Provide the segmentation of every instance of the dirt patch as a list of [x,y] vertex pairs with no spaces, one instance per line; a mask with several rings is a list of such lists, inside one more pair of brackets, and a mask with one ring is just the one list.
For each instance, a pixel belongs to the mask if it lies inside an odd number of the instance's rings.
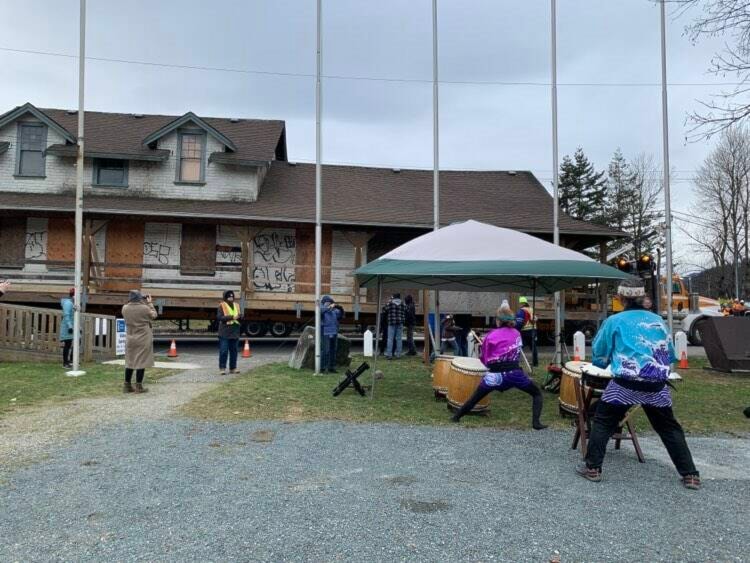
[[258,443],[269,443],[273,441],[275,437],[275,432],[272,430],[264,429],[256,431],[251,434],[251,441]]
[[384,478],[384,480],[388,485],[393,486],[407,486],[415,484],[418,480],[416,477],[408,475],[397,475],[395,476],[389,476]]

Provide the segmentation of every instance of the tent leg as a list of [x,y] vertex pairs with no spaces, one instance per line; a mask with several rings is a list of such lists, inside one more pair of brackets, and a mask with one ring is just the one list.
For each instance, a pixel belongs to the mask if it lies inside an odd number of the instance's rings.
[[532,286],[532,355],[532,365],[536,368],[539,364],[538,358],[537,337],[537,330],[535,318],[536,314],[536,280],[534,280]]
[[373,357],[373,362],[372,381],[370,397],[372,399],[374,398],[375,380],[375,374],[377,370],[377,360],[380,353],[379,348],[379,344],[381,329],[381,319],[382,297],[382,277],[378,276],[377,290],[378,294],[377,300],[376,319],[376,328],[375,347]]
[[435,341],[435,348],[434,353],[435,357],[442,353],[441,323],[440,314],[439,291],[435,289],[435,313],[433,334]]

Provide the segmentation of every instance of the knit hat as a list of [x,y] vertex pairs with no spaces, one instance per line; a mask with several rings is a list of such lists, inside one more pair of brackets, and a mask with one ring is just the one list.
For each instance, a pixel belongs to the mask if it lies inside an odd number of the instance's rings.
[[225,301],[229,300],[228,299],[230,295],[233,299],[235,298],[235,294],[233,290],[226,290],[223,294],[223,300]]
[[508,322],[515,321],[515,315],[509,304],[507,300],[503,300],[501,305],[497,311],[497,320],[501,322]]
[[528,304],[528,299],[525,297],[523,296],[519,298],[519,304],[523,305],[524,304]]
[[130,302],[134,302],[141,301],[143,298],[142,294],[139,289],[134,289],[129,291],[128,300]]
[[632,277],[622,281],[619,286],[617,292],[619,296],[629,299],[636,299],[646,296],[643,280],[636,277]]

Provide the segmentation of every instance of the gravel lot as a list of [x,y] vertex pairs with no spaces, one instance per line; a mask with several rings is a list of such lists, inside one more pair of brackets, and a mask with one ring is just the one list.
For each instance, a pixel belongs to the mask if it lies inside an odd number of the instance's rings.
[[14,472],[0,488],[0,561],[338,561],[548,561],[557,549],[563,561],[745,561],[750,540],[748,521],[748,440],[695,439],[690,442],[707,478],[702,492],[682,490],[672,467],[665,463],[658,444],[645,440],[646,465],[638,464],[629,446],[608,456],[604,483],[590,484],[571,473],[578,456],[569,450],[569,432],[517,432],[331,423],[199,423],[185,419],[143,419],[101,426],[50,452],[50,458]]

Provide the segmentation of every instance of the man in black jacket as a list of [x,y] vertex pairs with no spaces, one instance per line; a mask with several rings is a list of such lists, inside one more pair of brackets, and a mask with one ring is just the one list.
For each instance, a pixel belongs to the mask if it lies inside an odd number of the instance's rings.
[[408,355],[413,356],[417,354],[416,347],[414,341],[414,332],[416,321],[416,310],[414,300],[412,295],[405,295],[405,323],[408,351]]

